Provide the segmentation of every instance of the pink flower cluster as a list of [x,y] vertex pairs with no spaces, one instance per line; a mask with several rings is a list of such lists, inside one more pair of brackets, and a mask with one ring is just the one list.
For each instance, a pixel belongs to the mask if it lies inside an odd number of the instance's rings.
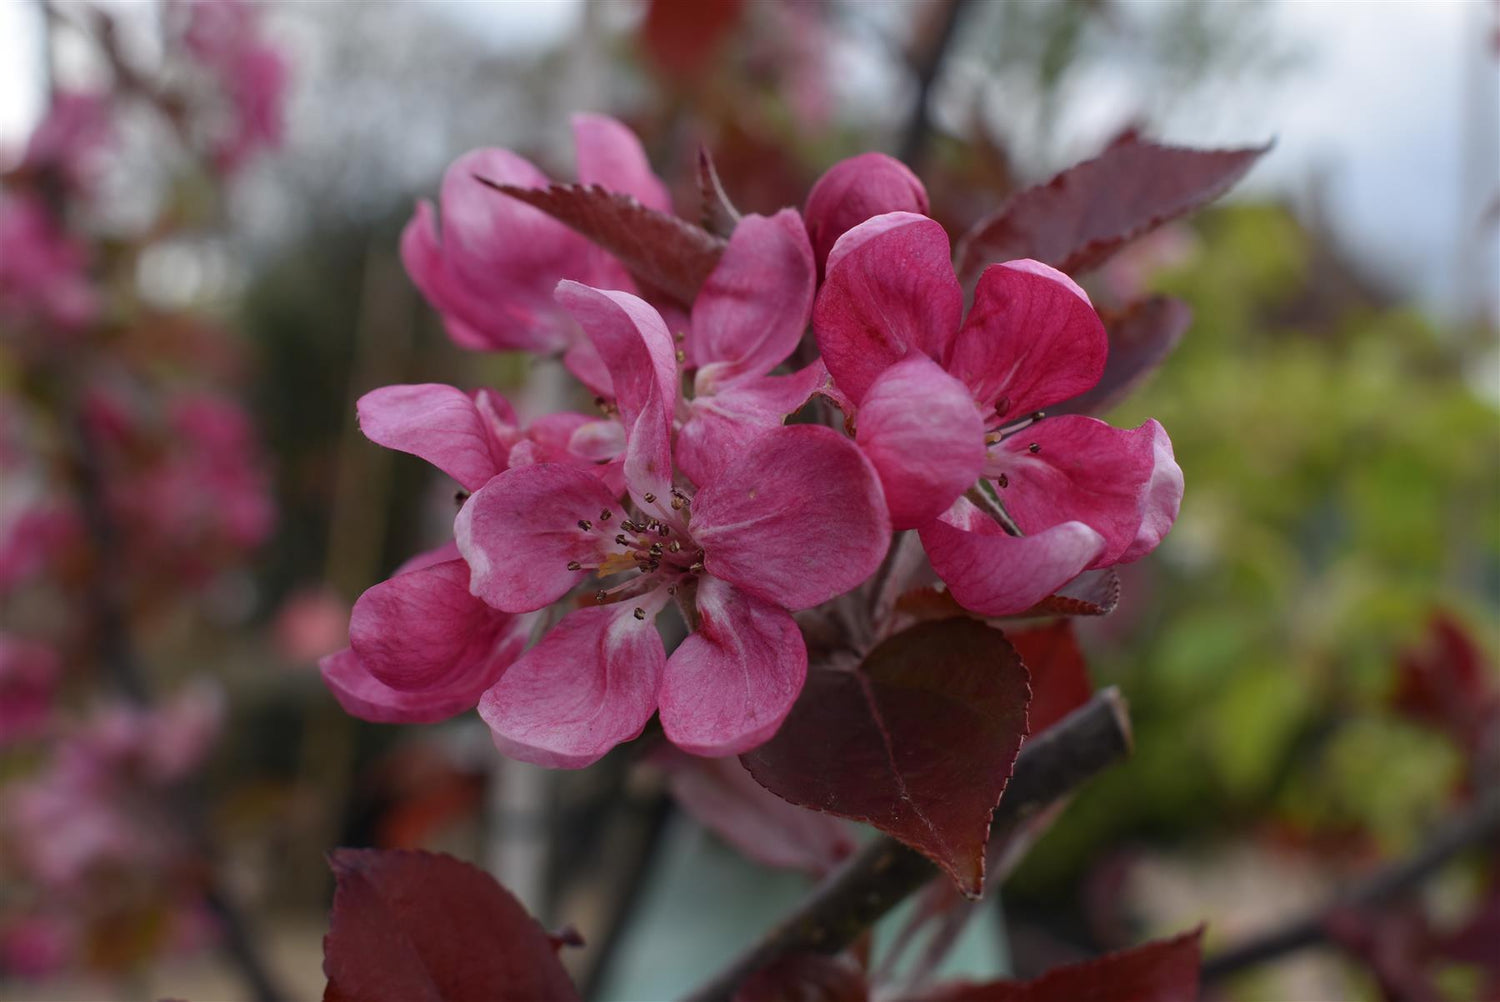
[[[349,649],[323,660],[324,678],[349,712],[374,721],[433,721],[477,706],[502,752],[548,766],[581,767],[640,734],[654,714],[670,742],[695,755],[722,756],[751,750],[775,733],[803,687],[809,655],[795,614],[836,600],[872,579],[898,531],[915,529],[934,572],[963,607],[989,618],[1024,611],[1084,571],[1137,559],[1155,547],[1174,523],[1184,486],[1165,431],[1153,420],[1132,431],[1049,409],[1091,388],[1102,375],[1109,339],[1086,293],[1064,274],[1031,260],[993,264],[980,278],[967,311],[945,230],[929,217],[922,182],[891,158],[871,153],[835,164],[810,191],[805,210],[740,217],[719,261],[688,310],[647,297],[621,262],[547,214],[489,189],[478,178],[535,188],[549,183],[539,170],[509,150],[480,150],[458,159],[442,182],[441,217],[422,203],[402,240],[407,269],[462,347],[553,352],[601,399],[603,415],[553,414],[525,424],[497,393],[433,385],[382,387],[359,401],[360,426],[374,442],[424,457],[470,492],[454,520],[454,544],[415,560],[359,598],[351,617]],[[632,133],[615,121],[591,114],[574,119],[578,177],[667,212],[670,200]],[[671,607],[680,623],[659,630],[657,619]],[[833,404],[844,420],[818,424]],[[662,635],[683,637],[668,655]]]

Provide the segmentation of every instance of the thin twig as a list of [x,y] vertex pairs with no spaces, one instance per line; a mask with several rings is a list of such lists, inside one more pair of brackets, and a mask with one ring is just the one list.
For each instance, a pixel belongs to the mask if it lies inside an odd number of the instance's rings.
[[964,10],[969,4],[969,0],[948,0],[946,10],[940,15],[943,19],[937,28],[937,34],[915,67],[917,79],[917,95],[899,147],[899,158],[914,170],[918,168],[931,133],[930,101],[932,92],[956,35],[956,28]]
[[1491,791],[1473,807],[1439,827],[1415,854],[1376,872],[1316,910],[1207,959],[1201,969],[1204,984],[1220,980],[1245,969],[1323,942],[1328,938],[1328,918],[1342,910],[1372,906],[1414,889],[1464,850],[1500,839],[1500,790]]
[[[940,874],[934,863],[892,838],[878,837],[821,884],[792,913],[715,976],[685,998],[684,1002],[729,1002],[746,977],[785,955],[802,952],[837,953],[912,893]],[[1117,689],[1110,688],[1097,693],[1090,702],[1025,745],[1016,760],[1010,782],[993,816],[992,833],[1001,838],[1019,821],[1051,803],[1129,753],[1131,741],[1127,709]]]

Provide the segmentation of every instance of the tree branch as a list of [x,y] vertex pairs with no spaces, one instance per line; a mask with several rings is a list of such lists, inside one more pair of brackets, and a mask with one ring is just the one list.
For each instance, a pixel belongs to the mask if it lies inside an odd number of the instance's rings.
[[899,147],[899,159],[915,170],[919,167],[931,132],[930,104],[931,94],[956,34],[957,25],[970,0],[948,0],[946,8],[939,16],[943,19],[936,26],[936,34],[915,67],[918,92]]
[[1245,969],[1326,941],[1328,919],[1338,911],[1374,905],[1413,889],[1466,849],[1500,839],[1500,789],[1492,790],[1467,811],[1438,828],[1416,853],[1372,874],[1316,910],[1207,959],[1202,968],[1202,980],[1205,984],[1218,981]]
[[[927,858],[884,835],[871,842],[824,881],[788,916],[718,974],[687,996],[683,1002],[730,1002],[741,983],[753,973],[785,955],[802,952],[837,953],[898,904],[940,873]],[[1091,701],[1023,746],[1004,794],[992,817],[992,838],[1002,837],[1018,822],[1062,796],[1129,753],[1131,737],[1127,708],[1117,689],[1109,688],[1097,693]]]

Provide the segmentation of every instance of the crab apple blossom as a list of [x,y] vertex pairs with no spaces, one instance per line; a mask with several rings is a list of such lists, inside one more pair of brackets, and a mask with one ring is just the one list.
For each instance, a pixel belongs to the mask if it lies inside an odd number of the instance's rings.
[[[1083,289],[1057,270],[1027,259],[987,267],[967,313],[944,228],[924,216],[899,211],[865,221],[838,239],[828,259],[828,274],[814,310],[814,330],[832,380],[856,409],[857,439],[879,472],[896,526],[918,529],[930,560],[957,600],[977,613],[1000,615],[1021,611],[1084,570],[1138,559],[1161,542],[1178,514],[1184,481],[1163,427],[1150,420],[1133,430],[1120,430],[1089,416],[1045,417],[1045,409],[1079,394],[1099,382],[1108,350],[1108,337]],[[1023,535],[1012,535],[964,494],[982,476]]]
[[805,206],[806,225],[815,255],[820,277],[824,272],[828,255],[839,238],[850,229],[870,218],[890,212],[905,211],[926,215],[929,210],[928,196],[922,182],[906,165],[883,153],[869,152],[842,160],[825,171],[809,192]]
[[[559,279],[571,279],[594,285],[631,290],[636,288],[622,264],[566,225],[518,200],[497,195],[485,182],[545,189],[551,182],[539,169],[513,151],[485,147],[462,156],[448,168],[440,190],[441,232],[435,210],[423,200],[402,234],[401,255],[409,276],[440,315],[452,340],[462,347],[479,350],[526,350],[544,353],[567,351],[578,343],[577,328],[551,295]],[[629,194],[651,209],[670,212],[670,198],[662,182],[653,174],[637,138],[623,124],[605,116],[580,113],[572,119],[579,182]],[[585,348],[568,353],[566,360],[575,373],[598,391],[603,374]]]
[[[706,477],[694,491],[674,477],[671,449],[672,418],[679,386],[673,341],[658,313],[634,295],[563,282],[557,296],[591,339],[612,378],[626,435],[625,477],[631,504],[624,504],[596,477],[574,467],[544,462],[508,470],[473,494],[454,522],[458,546],[472,569],[472,593],[503,612],[530,613],[561,599],[591,574],[622,579],[594,595],[594,605],[571,612],[486,693],[479,707],[501,749],[516,758],[552,766],[581,767],[639,733],[657,711],[669,741],[696,754],[729,755],[754,747],[775,732],[801,689],[807,667],[807,649],[790,612],[819,604],[856,586],[875,570],[889,542],[889,521],[874,469],[853,443],[823,426],[770,428],[733,453],[706,457]],[[672,601],[682,609],[690,634],[668,658],[653,620]]]

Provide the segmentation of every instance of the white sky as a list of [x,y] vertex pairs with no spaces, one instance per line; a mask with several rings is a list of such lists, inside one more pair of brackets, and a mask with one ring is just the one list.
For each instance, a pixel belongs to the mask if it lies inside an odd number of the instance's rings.
[[[1173,141],[1208,145],[1277,136],[1278,146],[1250,178],[1248,191],[1304,195],[1317,175],[1335,228],[1365,261],[1434,307],[1494,302],[1500,259],[1496,234],[1481,239],[1474,222],[1500,183],[1500,67],[1485,47],[1494,20],[1489,0],[1273,0],[1273,16],[1279,30],[1309,55],[1308,66],[1238,110],[1230,103],[1212,123],[1198,118],[1167,131]],[[40,62],[36,39],[36,5],[22,0],[0,0],[0,152],[19,145],[39,108]],[[579,0],[437,0],[442,12],[507,47],[545,44],[570,32],[582,14]]]

